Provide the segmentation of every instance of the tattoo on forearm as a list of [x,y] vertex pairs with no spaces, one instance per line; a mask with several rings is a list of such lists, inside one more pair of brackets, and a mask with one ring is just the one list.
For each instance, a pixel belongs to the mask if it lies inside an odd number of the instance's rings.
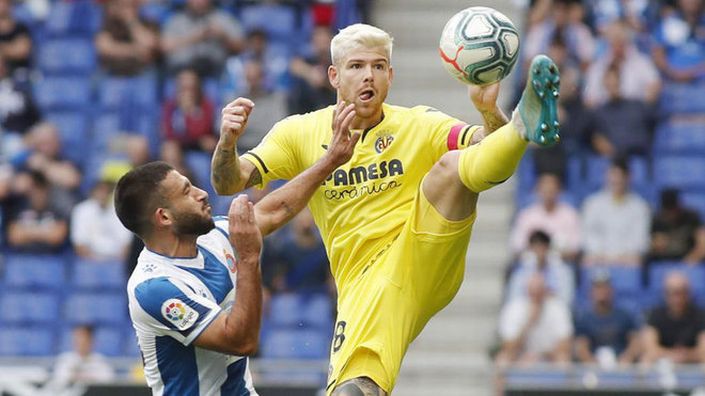
[[507,123],[508,121],[507,117],[500,111],[490,111],[486,112],[482,112],[482,116],[485,124],[485,132],[489,134],[490,133],[498,129]]
[[345,382],[339,386],[332,392],[333,396],[384,396],[387,394],[373,381],[366,377],[358,377]]
[[235,190],[239,180],[238,158],[234,149],[229,150],[227,149],[217,148],[214,154],[212,169],[212,179],[214,185],[218,190],[229,191]]
[[248,188],[262,183],[262,177],[258,169],[254,168],[246,184],[245,188]]

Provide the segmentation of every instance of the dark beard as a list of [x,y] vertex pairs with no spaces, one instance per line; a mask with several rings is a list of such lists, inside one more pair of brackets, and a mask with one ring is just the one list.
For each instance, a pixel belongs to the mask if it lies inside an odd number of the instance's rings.
[[210,217],[205,218],[201,215],[193,213],[186,213],[182,214],[178,214],[175,219],[174,229],[177,235],[194,235],[198,236],[203,235],[211,231],[215,226],[213,219]]

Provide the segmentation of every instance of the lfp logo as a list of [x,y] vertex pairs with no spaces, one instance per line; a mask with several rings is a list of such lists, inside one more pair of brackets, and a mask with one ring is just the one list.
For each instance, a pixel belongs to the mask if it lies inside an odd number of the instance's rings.
[[384,134],[386,135],[379,136],[375,142],[375,151],[379,154],[380,154],[390,146],[394,139],[392,135]]
[[165,309],[165,315],[170,321],[174,322],[182,320],[184,318],[186,311],[183,304],[179,301],[174,301],[167,305]]

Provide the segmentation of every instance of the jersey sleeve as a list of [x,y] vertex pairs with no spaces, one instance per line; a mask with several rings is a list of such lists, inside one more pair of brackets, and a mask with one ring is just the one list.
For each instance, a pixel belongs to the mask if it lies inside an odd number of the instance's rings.
[[252,163],[257,169],[262,177],[262,182],[258,187],[262,188],[268,184],[271,180],[282,179],[289,180],[302,171],[300,164],[301,162],[297,154],[300,140],[302,136],[300,132],[301,125],[301,121],[298,116],[291,116],[275,124],[268,134],[264,137],[260,144],[251,150],[243,154],[242,157]]
[[135,318],[135,324],[160,335],[166,335],[175,339],[184,345],[188,346],[205,330],[221,311],[220,307],[214,302],[195,293],[191,287],[178,280],[165,277],[159,277],[146,280],[138,285],[134,291],[136,301],[143,312]]
[[470,145],[472,135],[482,126],[468,124],[431,107],[419,106],[414,109],[423,121],[424,127],[428,130],[428,135],[431,139],[429,143],[435,158],[439,158],[444,154],[449,151],[466,148]]

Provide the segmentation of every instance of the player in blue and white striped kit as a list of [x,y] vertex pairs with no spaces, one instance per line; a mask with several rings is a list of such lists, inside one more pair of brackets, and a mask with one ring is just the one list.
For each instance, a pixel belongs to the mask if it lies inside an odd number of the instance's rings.
[[115,206],[120,222],[146,242],[127,287],[130,313],[143,357],[147,382],[155,395],[194,396],[214,395],[233,396],[256,395],[249,370],[247,356],[257,350],[260,329],[262,296],[259,260],[263,236],[282,226],[304,207],[311,196],[331,172],[349,160],[357,139],[352,137],[345,124],[335,130],[326,155],[310,168],[253,206],[244,195],[233,200],[227,217],[212,217],[207,193],[191,184],[189,180],[164,162],[153,162],[134,169],[121,178],[115,190]]

